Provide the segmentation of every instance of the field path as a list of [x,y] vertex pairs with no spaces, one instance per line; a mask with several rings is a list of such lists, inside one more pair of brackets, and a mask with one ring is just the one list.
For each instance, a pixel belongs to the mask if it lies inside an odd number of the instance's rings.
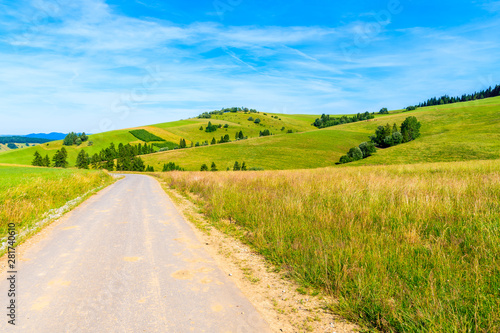
[[141,175],[127,175],[122,179],[105,189],[68,214],[39,241],[28,247],[23,253],[17,268],[17,318],[15,327],[7,324],[7,272],[2,273],[0,282],[1,318],[0,331],[5,332],[269,332],[268,325],[226,274],[219,269],[198,240],[190,227],[179,214],[169,198],[155,179]]

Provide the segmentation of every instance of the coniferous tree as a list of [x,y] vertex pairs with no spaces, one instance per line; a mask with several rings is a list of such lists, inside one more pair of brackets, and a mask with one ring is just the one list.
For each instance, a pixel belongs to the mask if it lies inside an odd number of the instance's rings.
[[242,162],[241,169],[242,171],[246,171],[247,169],[245,162]]
[[211,167],[211,171],[218,171],[215,163],[213,162],[212,161]]
[[240,131],[239,134],[239,139],[244,139],[244,136],[242,131]]
[[67,153],[63,146],[60,151],[59,149],[53,157],[54,167],[60,167],[65,168],[68,166],[67,157]]
[[240,171],[241,169],[240,165],[239,165],[238,161],[236,161],[233,166],[233,171]]
[[401,133],[403,137],[403,142],[408,142],[414,140],[420,136],[420,132],[419,131],[421,126],[420,122],[418,122],[416,117],[412,116],[405,119],[401,126]]
[[212,145],[216,144],[216,141],[214,137],[211,142],[211,146]]
[[208,166],[206,164],[202,164],[201,169],[200,167],[200,171],[208,171]]
[[89,165],[89,158],[87,153],[82,149],[77,156],[76,163],[76,167],[80,169],[88,169]]
[[43,166],[43,161],[42,157],[38,151],[35,151],[34,156],[34,158],[31,164],[34,166]]
[[48,167],[50,167],[51,164],[50,161],[48,154],[46,154],[45,158],[43,160],[43,166]]

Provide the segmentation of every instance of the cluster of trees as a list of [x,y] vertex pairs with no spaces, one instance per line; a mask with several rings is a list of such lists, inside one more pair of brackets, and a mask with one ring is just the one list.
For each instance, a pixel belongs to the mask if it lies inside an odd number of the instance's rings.
[[351,148],[347,154],[341,157],[339,163],[342,164],[348,163],[354,161],[360,160],[368,157],[377,151],[376,150],[375,145],[371,142],[363,142],[357,147],[355,147]]
[[269,136],[273,134],[271,133],[270,133],[269,129],[265,129],[264,131],[260,131],[259,134],[260,137],[265,136]]
[[0,137],[0,144],[17,143],[45,143],[50,141],[52,140],[47,139],[18,136],[2,136],[4,137]]
[[7,147],[10,149],[16,149],[18,148],[16,144],[14,143],[7,143]]
[[162,171],[164,172],[171,171],[186,171],[178,165],[177,166],[174,162],[170,162],[165,164],[164,163]]
[[206,118],[204,119],[210,118],[214,115],[223,115],[224,113],[231,112],[235,113],[238,112],[242,112],[249,113],[247,112],[254,113],[258,113],[258,111],[254,109],[250,109],[245,107],[233,107],[229,108],[223,108],[220,110],[216,110],[208,112],[205,112],[199,115],[198,118]]
[[[35,151],[34,156],[34,158],[31,164],[34,166],[49,167],[51,166],[51,164],[49,156],[47,154],[46,156],[42,158],[41,154],[37,151]],[[66,151],[63,146],[64,151]]]
[[238,140],[247,139],[246,135],[245,137],[242,131],[237,132],[239,131],[237,131],[235,135],[235,140]]
[[139,130],[132,130],[128,132],[138,139],[145,142],[158,141],[165,141],[164,139],[157,136],[152,133],[151,133],[146,130],[142,129],[137,129]]
[[406,118],[404,122],[401,125],[399,129],[395,123],[394,123],[392,127],[388,124],[385,126],[379,126],[376,130],[375,135],[370,137],[371,141],[379,147],[385,148],[408,142],[414,140],[420,136],[420,129],[421,125],[418,121],[416,117],[412,116]]
[[381,108],[379,112],[379,114],[389,114],[388,109],[384,107],[385,108]]
[[182,138],[181,140],[180,138],[179,148],[182,149],[187,147],[186,140]]
[[[247,169],[245,162],[242,162],[240,166],[240,162],[236,161],[233,166],[233,171],[246,171]],[[213,162],[212,162],[210,167],[210,171],[218,171],[216,164]],[[209,171],[209,169],[207,165],[206,164],[202,164],[200,171]],[[228,166],[227,171],[229,171],[229,167]]]
[[88,141],[88,137],[84,132],[80,134],[78,134],[74,132],[69,132],[71,133],[67,134],[63,141],[63,145],[69,146],[76,145],[78,146],[84,142]]
[[406,118],[404,122],[401,125],[399,129],[394,122],[393,126],[386,124],[386,126],[379,126],[376,130],[375,135],[370,136],[370,141],[361,143],[358,147],[351,148],[347,154],[341,157],[339,163],[342,164],[366,158],[376,152],[376,147],[385,148],[412,141],[420,136],[420,129],[421,125],[418,121],[416,117],[412,116]]
[[436,97],[428,99],[427,101],[420,103],[415,106],[421,107],[438,105],[455,103],[459,102],[463,102],[481,99],[493,97],[500,96],[500,85],[496,85],[495,88],[489,87],[488,89],[482,90],[478,92],[474,92],[473,94],[463,94],[462,96],[452,97],[445,95],[439,98]]
[[321,118],[317,118],[312,125],[318,128],[323,128],[349,123],[355,122],[372,119],[374,118],[374,114],[367,111],[364,113],[359,113],[355,115],[350,117],[346,116],[338,117],[340,118],[331,117],[328,115],[322,114]]
[[[62,146],[61,150],[58,150],[52,159],[53,165],[55,167],[60,167],[65,168],[68,166],[67,157],[67,153],[66,149]],[[42,157],[38,151],[35,151],[34,156],[34,158],[31,164],[34,166],[50,167],[51,165],[52,167],[51,162],[47,154],[43,159]]]
[[[117,150],[114,143],[110,143],[110,146],[101,150],[98,154],[96,153],[91,157],[82,149],[77,156],[76,167],[84,169],[88,169],[90,167],[94,169],[106,169],[110,171],[116,170],[117,171],[144,171],[146,168],[142,159],[138,155],[150,154],[154,152],[153,145],[141,144],[136,145],[124,144],[120,143]],[[148,166],[147,170],[151,171],[151,167]]]

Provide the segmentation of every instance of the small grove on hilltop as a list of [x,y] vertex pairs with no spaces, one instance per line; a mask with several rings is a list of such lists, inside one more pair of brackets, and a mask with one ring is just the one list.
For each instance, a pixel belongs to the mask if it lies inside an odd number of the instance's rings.
[[[71,133],[67,134],[63,141],[63,145],[68,146],[76,145],[78,146],[82,144],[84,142],[88,141],[88,137],[85,133],[85,132],[78,134],[74,132],[69,132]],[[90,146],[93,144],[89,140],[88,145]]]
[[418,121],[416,117],[413,116],[406,118],[399,129],[395,123],[391,127],[390,123],[385,126],[379,126],[376,130],[374,135],[370,137],[370,141],[361,143],[358,147],[351,148],[347,154],[342,156],[339,161],[339,164],[343,164],[367,158],[376,152],[376,147],[385,148],[412,141],[420,136],[420,129],[421,125]]

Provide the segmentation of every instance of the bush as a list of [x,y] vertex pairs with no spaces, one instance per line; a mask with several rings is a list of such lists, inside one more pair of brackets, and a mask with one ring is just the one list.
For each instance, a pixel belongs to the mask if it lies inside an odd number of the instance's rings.
[[387,108],[383,107],[385,108],[380,109],[379,114],[388,114],[389,113]]
[[358,147],[352,147],[347,154],[348,157],[353,161],[355,161],[363,159],[363,154],[360,148]]
[[374,144],[371,142],[364,142],[360,144],[359,147],[363,154],[363,158],[369,157],[370,156],[374,153],[376,152],[376,148]]
[[346,155],[345,155],[341,157],[339,161],[339,163],[344,164],[348,163],[352,161],[352,159],[351,159]]
[[248,120],[249,121],[253,121],[254,120],[253,117],[249,117]]
[[262,121],[258,118],[256,118],[254,121],[255,124],[258,124]]
[[200,167],[200,171],[208,171],[208,166],[206,164],[202,164],[201,169]]

